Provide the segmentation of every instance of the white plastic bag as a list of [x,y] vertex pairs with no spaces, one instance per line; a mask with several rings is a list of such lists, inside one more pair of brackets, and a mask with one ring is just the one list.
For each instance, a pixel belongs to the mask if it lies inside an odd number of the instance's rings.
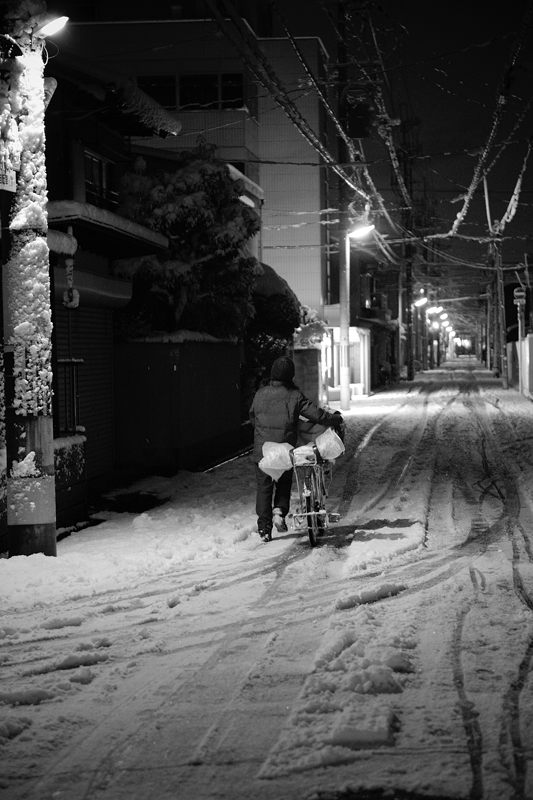
[[258,464],[259,468],[268,475],[276,482],[285,471],[292,468],[292,463],[290,455],[293,446],[287,443],[264,442],[263,447],[263,457]]
[[322,458],[326,460],[333,461],[345,451],[344,442],[332,428],[328,428],[325,432],[316,437],[315,443]]

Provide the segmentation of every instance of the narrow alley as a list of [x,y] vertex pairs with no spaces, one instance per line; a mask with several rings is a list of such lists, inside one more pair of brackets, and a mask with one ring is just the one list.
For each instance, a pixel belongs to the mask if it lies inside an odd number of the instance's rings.
[[[250,800],[359,800],[383,798],[471,798],[507,800],[533,798],[533,686],[530,675],[533,646],[533,403],[471,360],[460,359],[353,403],[347,416],[346,453],[336,462],[328,505],[342,517],[312,549],[304,531],[293,528],[263,545],[254,529],[252,465],[245,456],[200,476],[178,474],[164,504],[142,514],[116,514],[59,542],[56,566],[40,556],[0,560],[0,656],[3,678],[0,694],[0,797],[10,800],[168,800]],[[128,564],[115,556],[113,539],[130,537]]]

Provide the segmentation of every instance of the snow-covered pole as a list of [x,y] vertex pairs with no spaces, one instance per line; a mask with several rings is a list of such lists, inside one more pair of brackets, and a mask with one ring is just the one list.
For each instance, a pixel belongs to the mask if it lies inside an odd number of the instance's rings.
[[4,342],[6,393],[7,465],[7,514],[9,555],[56,554],[56,528],[52,398],[51,337],[52,330],[48,247],[47,242],[47,188],[45,158],[45,89],[43,56],[44,38],[39,34],[46,19],[46,3],[41,0],[2,0],[3,32],[21,51],[10,58],[9,84],[0,109],[0,169],[4,170],[12,192],[7,222],[9,231],[2,230],[4,260],[3,269]]

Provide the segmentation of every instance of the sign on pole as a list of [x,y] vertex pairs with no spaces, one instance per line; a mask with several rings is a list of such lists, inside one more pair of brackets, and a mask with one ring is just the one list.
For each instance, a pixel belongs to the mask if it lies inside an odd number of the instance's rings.
[[0,191],[16,192],[16,174],[15,170],[7,169],[0,169]]

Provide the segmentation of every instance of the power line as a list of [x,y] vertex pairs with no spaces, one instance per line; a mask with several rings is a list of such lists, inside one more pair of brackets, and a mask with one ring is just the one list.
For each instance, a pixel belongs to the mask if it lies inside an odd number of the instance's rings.
[[[367,194],[343,169],[337,166],[336,161],[311,128],[306,120],[288,96],[284,87],[255,40],[251,36],[249,31],[229,0],[205,0],[221,30],[234,45],[251,71],[282,109],[308,142],[334,170],[350,188],[366,200],[370,199]],[[216,5],[221,6],[237,31],[237,36],[234,35],[224,16]]]
[[508,94],[511,74],[524,43],[525,33],[531,24],[532,6],[530,1],[522,22],[520,31],[515,41],[509,64],[504,71],[495,110],[493,115],[491,129],[486,143],[474,171],[472,179],[461,210],[457,215],[450,232],[455,234],[463,221],[468,211],[473,195],[483,176],[485,163],[492,148],[498,127],[502,118]]

